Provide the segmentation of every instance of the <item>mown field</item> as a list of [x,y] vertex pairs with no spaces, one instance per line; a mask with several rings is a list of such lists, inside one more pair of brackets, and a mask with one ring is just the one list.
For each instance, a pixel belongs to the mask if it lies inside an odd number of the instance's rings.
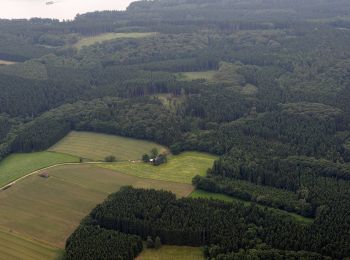
[[11,232],[7,232],[0,229],[0,259],[13,260],[23,259],[30,260],[40,260],[55,259],[59,259],[62,253],[62,250],[49,246],[45,245],[41,243]]
[[22,180],[12,187],[4,191],[0,192],[0,210],[1,214],[0,223],[0,228],[7,230],[11,230],[44,242],[63,249],[66,239],[81,221],[96,205],[104,200],[110,193],[115,192],[122,186],[131,185],[136,187],[162,189],[172,191],[180,197],[189,195],[194,189],[191,185],[139,178],[137,177],[123,174],[91,165],[86,164],[84,165],[67,165],[55,167],[44,171],[49,173],[50,177],[46,179],[37,175],[33,175]]
[[196,152],[186,152],[179,155],[174,156],[170,156],[167,163],[159,166],[155,166],[141,162],[137,163],[128,162],[101,164],[99,166],[104,168],[134,176],[142,178],[169,181],[180,183],[185,183],[189,184],[192,183],[192,178],[197,175],[205,176],[207,169],[211,167],[216,157],[212,155]]
[[87,46],[106,41],[120,39],[132,39],[143,38],[153,36],[157,33],[151,32],[142,33],[140,32],[133,32],[131,33],[107,33],[96,35],[97,36],[85,37],[81,38],[78,42],[74,44],[74,47],[80,49],[85,46]]
[[140,260],[179,260],[177,259],[186,260],[203,260],[204,258],[203,253],[200,248],[195,247],[175,246],[167,246],[163,245],[160,249],[147,249],[143,250],[141,254],[135,259]]
[[118,161],[133,160],[140,160],[145,153],[149,153],[152,148],[156,148],[160,151],[165,151],[166,148],[155,143],[146,141],[123,137],[89,132],[79,132],[73,131],[48,150],[73,155],[95,161],[103,161],[106,157],[111,155],[115,156]]
[[[223,194],[213,193],[201,190],[195,190],[195,191],[191,193],[189,197],[194,198],[199,198],[212,199],[221,200],[227,202],[237,202],[242,203],[247,206],[251,205],[254,203],[247,201],[243,200]],[[261,205],[255,203],[258,207],[265,208],[275,212],[275,213],[284,215],[285,216],[290,217],[299,222],[306,224],[310,224],[314,221],[313,220],[312,218],[307,218],[297,214],[270,207],[265,206]]]
[[7,184],[23,176],[36,170],[44,168],[53,165],[63,163],[75,162],[79,162],[79,158],[74,156],[59,153],[51,152],[37,152],[39,153],[16,154],[11,155],[6,158],[0,162],[0,188]]

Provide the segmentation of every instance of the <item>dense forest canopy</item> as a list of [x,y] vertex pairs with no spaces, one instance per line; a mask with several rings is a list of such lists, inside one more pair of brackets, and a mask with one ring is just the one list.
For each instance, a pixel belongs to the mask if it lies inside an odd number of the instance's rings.
[[[208,241],[196,240],[171,242],[176,244],[209,246],[207,255],[219,259],[241,259],[255,255],[262,257],[274,256],[341,258],[349,256],[350,194],[350,2],[345,0],[312,0],[308,1],[266,0],[160,0],[133,2],[126,11],[107,11],[78,15],[75,20],[64,22],[48,19],[12,20],[0,20],[0,60],[16,62],[12,65],[0,65],[0,160],[12,153],[37,151],[48,148],[72,130],[92,131],[150,140],[169,146],[174,154],[187,150],[197,150],[220,155],[206,176],[194,178],[193,184],[203,190],[224,194],[265,206],[273,207],[315,219],[311,226],[305,227],[253,209],[203,202],[206,207],[224,212],[242,233],[242,245],[236,241],[228,247],[223,240]],[[132,231],[82,228],[77,231],[77,235],[100,234],[101,241],[110,236],[127,252],[124,258],[131,258],[139,253],[139,236],[150,235]],[[106,33],[118,36],[114,38],[77,47],[81,39],[97,37]],[[172,202],[181,210],[198,207],[197,201]],[[281,240],[273,223],[275,219],[282,228],[285,240]],[[265,227],[257,225],[257,215],[269,222]],[[82,244],[73,241],[67,246],[74,250]],[[244,218],[249,218],[245,222],[232,216],[238,212]],[[94,241],[88,240],[82,247],[88,247]],[[134,37],[138,33],[150,33],[140,37]],[[206,216],[215,219],[219,216]]]

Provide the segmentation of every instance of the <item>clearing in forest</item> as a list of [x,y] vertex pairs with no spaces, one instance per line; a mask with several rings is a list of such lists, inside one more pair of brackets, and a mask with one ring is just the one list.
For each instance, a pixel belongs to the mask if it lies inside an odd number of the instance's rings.
[[[44,171],[47,175],[46,179],[35,174],[20,181],[10,188],[4,191],[0,191],[0,210],[1,214],[0,223],[0,228],[28,236],[34,239],[56,247],[63,248],[68,237],[75,229],[83,218],[98,204],[102,202],[109,194],[117,191],[120,187],[130,185],[141,188],[150,188],[168,190],[173,192],[179,197],[187,196],[194,190],[192,185],[147,179],[140,178],[124,174],[101,168],[91,164],[78,164],[74,165],[65,165],[54,167]],[[10,243],[6,246],[15,246]],[[0,259],[5,256],[0,255]]]
[[205,176],[207,169],[212,167],[214,161],[217,157],[208,154],[197,152],[185,152],[175,156],[171,156],[168,158],[168,162],[159,166],[154,166],[150,164],[141,162],[134,163],[132,162],[110,163],[106,164],[99,164],[99,166],[105,168],[130,175],[145,178],[168,181],[191,184],[192,182],[192,178],[197,175]]
[[86,159],[96,161],[104,161],[106,157],[111,155],[115,156],[117,161],[134,160],[140,160],[143,154],[148,153],[154,148],[156,148],[161,152],[168,150],[164,147],[155,143],[146,141],[123,137],[113,135],[101,134],[89,132],[79,132],[73,131],[48,150],[73,155]]
[[51,152],[36,152],[38,153],[13,154],[9,156],[0,162],[0,188],[11,182],[34,171],[58,164],[65,163],[79,162],[79,158],[74,156],[59,153]]
[[179,79],[182,80],[190,81],[197,80],[202,80],[211,81],[213,80],[215,75],[218,72],[215,70],[210,70],[206,71],[190,72],[184,72],[179,74]]
[[107,41],[119,39],[135,39],[149,37],[153,36],[157,33],[153,32],[131,32],[127,33],[106,33],[88,37],[84,37],[82,38],[76,43],[73,45],[78,49],[80,49],[85,46],[89,46],[97,43],[101,43]]
[[197,247],[177,246],[172,246],[164,245],[159,249],[144,249],[141,253],[136,259],[137,260],[155,260],[153,259],[162,260],[175,260],[179,259],[184,260],[203,260],[204,258],[203,252],[202,252],[201,248]]

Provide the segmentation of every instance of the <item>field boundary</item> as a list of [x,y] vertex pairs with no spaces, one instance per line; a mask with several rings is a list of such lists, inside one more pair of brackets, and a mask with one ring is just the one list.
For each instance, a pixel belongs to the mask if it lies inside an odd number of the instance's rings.
[[63,163],[57,164],[42,168],[36,170],[18,178],[15,180],[1,187],[0,186],[0,191],[4,191],[11,187],[21,180],[33,175],[37,174],[42,171],[57,167],[61,166],[70,165],[76,165],[95,164],[100,164],[109,163],[107,162],[85,162],[79,163],[81,162],[77,162],[75,163]]

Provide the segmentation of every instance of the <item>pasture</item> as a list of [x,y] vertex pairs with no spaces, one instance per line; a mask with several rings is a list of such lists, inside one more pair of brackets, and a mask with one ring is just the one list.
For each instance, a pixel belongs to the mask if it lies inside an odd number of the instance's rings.
[[11,182],[25,175],[34,171],[54,165],[64,163],[79,162],[79,158],[69,155],[59,153],[51,152],[36,152],[38,153],[17,154],[13,154],[9,156],[0,162],[0,188]]
[[112,155],[115,156],[117,161],[134,160],[140,160],[145,153],[149,153],[152,148],[156,148],[160,151],[166,151],[166,148],[155,143],[146,141],[112,135],[94,133],[90,132],[79,132],[73,131],[60,141],[48,150],[72,155],[94,161],[104,161],[105,157]]
[[195,152],[185,152],[175,156],[171,156],[168,158],[168,162],[159,166],[153,166],[153,165],[141,162],[134,163],[130,162],[113,163],[103,164],[99,164],[98,166],[115,171],[138,177],[143,178],[183,183],[192,184],[192,178],[197,175],[205,176],[208,168],[212,167],[213,163],[216,158],[215,156],[203,153]]
[[34,175],[28,177],[18,182],[10,188],[0,192],[0,210],[1,214],[0,223],[0,228],[13,231],[20,234],[59,248],[63,248],[67,238],[80,222],[95,206],[103,201],[109,194],[117,191],[121,186],[131,185],[135,187],[160,189],[172,191],[179,197],[188,196],[193,190],[192,185],[145,179],[116,172],[98,167],[92,164],[78,164],[74,165],[64,165],[44,170],[49,174],[49,178],[45,178]]
[[203,252],[202,252],[201,248],[196,247],[176,246],[170,246],[164,245],[159,249],[144,249],[141,253],[136,259],[137,260],[175,260],[179,259],[184,260],[203,260],[204,258]]
[[93,36],[89,37],[83,37],[76,43],[74,45],[77,49],[81,49],[82,47],[87,46],[93,45],[97,43],[101,43],[107,41],[121,39],[136,39],[154,36],[157,33],[151,32],[131,32],[127,33],[106,33]]
[[0,229],[0,259],[12,260],[19,259],[33,260],[37,260],[58,259],[63,251],[61,250],[50,246],[44,245],[44,244],[19,235],[12,232],[7,232]]

